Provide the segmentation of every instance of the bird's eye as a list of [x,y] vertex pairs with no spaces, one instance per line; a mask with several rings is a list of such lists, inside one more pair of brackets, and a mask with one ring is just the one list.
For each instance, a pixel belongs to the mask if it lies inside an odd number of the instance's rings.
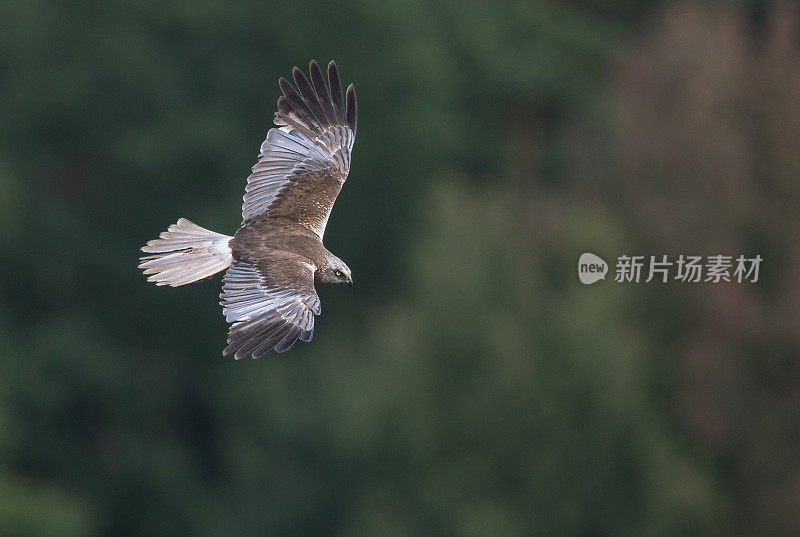
[[343,275],[341,271],[337,270],[336,269],[335,274],[338,277],[342,277],[342,275]]

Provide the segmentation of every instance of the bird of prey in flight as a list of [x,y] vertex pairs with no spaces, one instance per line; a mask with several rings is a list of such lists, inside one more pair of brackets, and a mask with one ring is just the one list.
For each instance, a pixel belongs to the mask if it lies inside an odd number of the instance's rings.
[[201,280],[225,270],[220,303],[227,321],[231,323],[225,355],[234,354],[236,360],[251,354],[256,359],[273,350],[284,353],[298,341],[310,341],[313,335],[315,316],[321,313],[320,301],[314,286],[315,282],[353,284],[351,272],[347,265],[323,246],[323,234],[334,203],[348,175],[357,127],[357,108],[355,90],[352,84],[343,92],[337,65],[332,60],[327,67],[327,85],[322,69],[313,60],[309,66],[310,81],[297,66],[293,70],[294,86],[282,77],[278,81],[283,95],[278,99],[274,123],[260,149],[260,155],[247,181],[242,209],[243,222],[232,237],[208,230],[182,218],[141,249],[148,254],[141,258],[139,266],[155,285],[179,286]]

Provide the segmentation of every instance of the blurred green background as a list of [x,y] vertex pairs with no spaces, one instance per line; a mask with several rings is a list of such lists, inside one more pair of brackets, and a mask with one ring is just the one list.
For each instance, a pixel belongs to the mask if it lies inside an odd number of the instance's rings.
[[[627,0],[254,2],[5,0],[0,12],[0,536],[330,535],[335,536],[748,536],[800,534],[800,12],[794,2],[668,2]],[[176,289],[154,287],[137,270],[138,248],[181,216],[229,235],[238,227],[244,183],[276,109],[277,79],[313,59],[338,61],[345,82],[356,82],[361,117],[351,173],[327,228],[326,245],[353,268],[356,287],[320,287],[323,305],[314,340],[284,355],[238,362],[222,357],[227,328],[218,305],[220,278]],[[758,284],[579,284],[576,258],[586,250],[613,260],[619,255],[759,254],[765,259]]]

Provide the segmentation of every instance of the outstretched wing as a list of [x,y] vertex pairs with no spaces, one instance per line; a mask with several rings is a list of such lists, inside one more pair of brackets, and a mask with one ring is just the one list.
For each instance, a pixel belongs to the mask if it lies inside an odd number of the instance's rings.
[[298,340],[311,341],[314,328],[314,315],[321,312],[320,302],[313,286],[313,267],[297,258],[252,263],[235,260],[223,278],[223,288],[220,298],[226,320],[232,323],[224,355],[234,354],[237,360],[252,353],[253,358],[259,358],[272,350],[283,352],[289,350]]
[[352,148],[357,129],[357,107],[354,87],[352,83],[343,94],[337,66],[332,60],[328,66],[329,87],[318,64],[312,60],[309,69],[311,81],[296,66],[292,72],[297,89],[283,78],[278,81],[284,96],[279,97],[275,123],[281,127],[271,129],[262,145],[258,163],[253,168],[247,183],[242,212],[244,221],[264,214],[268,218],[285,219],[299,223],[312,230],[321,240],[333,205],[349,172]]

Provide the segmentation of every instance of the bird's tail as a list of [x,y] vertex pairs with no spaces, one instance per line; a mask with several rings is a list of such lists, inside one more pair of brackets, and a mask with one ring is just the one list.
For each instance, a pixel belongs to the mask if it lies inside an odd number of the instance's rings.
[[214,232],[201,227],[181,217],[177,223],[172,225],[156,239],[150,241],[140,250],[151,255],[141,257],[139,267],[148,277],[148,281],[154,282],[158,285],[169,285],[174,287],[194,282],[211,276],[229,267],[232,261],[232,254],[228,243],[232,237]]

